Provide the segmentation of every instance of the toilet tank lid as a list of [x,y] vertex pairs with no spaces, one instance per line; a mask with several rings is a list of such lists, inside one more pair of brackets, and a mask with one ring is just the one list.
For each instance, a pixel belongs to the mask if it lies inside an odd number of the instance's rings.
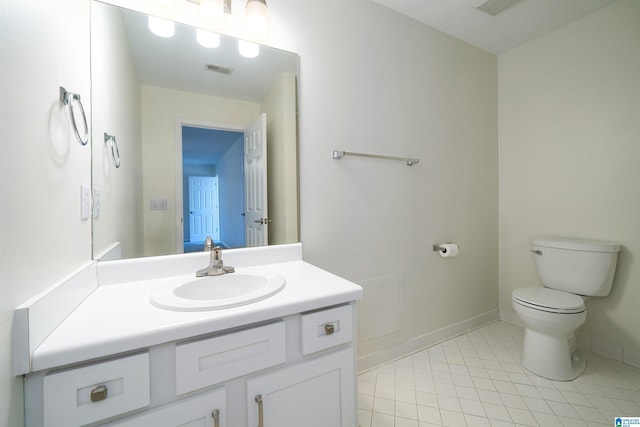
[[572,250],[598,252],[620,252],[620,244],[615,242],[581,238],[557,236],[538,236],[531,239],[531,244],[535,246],[554,248]]

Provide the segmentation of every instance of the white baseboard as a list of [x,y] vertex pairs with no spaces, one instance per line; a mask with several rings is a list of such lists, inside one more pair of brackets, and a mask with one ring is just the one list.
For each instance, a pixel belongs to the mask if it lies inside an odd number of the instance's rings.
[[489,323],[499,320],[499,312],[497,309],[482,314],[456,323],[422,335],[400,344],[389,348],[364,355],[358,357],[357,364],[358,373],[361,373],[409,355],[467,332],[478,328]]

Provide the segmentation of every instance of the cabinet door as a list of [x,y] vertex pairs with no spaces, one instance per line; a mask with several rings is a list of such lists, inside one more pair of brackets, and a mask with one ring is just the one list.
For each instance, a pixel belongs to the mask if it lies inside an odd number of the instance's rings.
[[[352,427],[356,425],[355,386],[355,374],[353,349],[347,349],[342,351],[285,368],[263,375],[250,378],[247,382],[248,414],[249,426],[268,427]],[[260,412],[262,412],[262,425],[260,421]]]
[[227,427],[226,418],[227,418],[226,409],[226,393],[224,388],[219,388],[214,390],[202,393],[193,397],[174,402],[143,413],[139,415],[130,417],[105,425],[111,427],[155,427],[159,426],[174,427]]

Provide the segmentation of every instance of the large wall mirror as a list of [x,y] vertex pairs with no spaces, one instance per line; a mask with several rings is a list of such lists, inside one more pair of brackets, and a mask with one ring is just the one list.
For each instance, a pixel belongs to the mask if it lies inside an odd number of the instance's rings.
[[160,37],[150,30],[149,17],[142,13],[93,0],[91,5],[92,183],[94,193],[93,238],[94,259],[106,260],[172,254],[201,250],[204,239],[209,236],[224,248],[299,242],[297,151],[297,88],[299,60],[296,54],[256,44],[257,56],[247,57],[239,53],[239,40],[222,35],[216,48],[215,36],[187,25],[174,23],[172,37]]

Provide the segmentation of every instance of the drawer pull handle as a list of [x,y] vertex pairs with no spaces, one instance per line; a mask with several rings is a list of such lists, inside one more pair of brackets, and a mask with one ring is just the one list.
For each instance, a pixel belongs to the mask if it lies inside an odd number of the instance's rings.
[[256,394],[255,401],[257,402],[258,406],[258,427],[264,427],[263,420],[263,402],[261,394],[257,395]]
[[214,427],[220,427],[219,414],[220,411],[216,409],[212,412],[212,416],[214,424]]
[[335,326],[332,324],[326,324],[325,327],[325,334],[328,335],[332,335],[335,331]]
[[91,390],[90,397],[91,402],[98,402],[106,399],[108,394],[108,389],[105,385],[101,385]]

